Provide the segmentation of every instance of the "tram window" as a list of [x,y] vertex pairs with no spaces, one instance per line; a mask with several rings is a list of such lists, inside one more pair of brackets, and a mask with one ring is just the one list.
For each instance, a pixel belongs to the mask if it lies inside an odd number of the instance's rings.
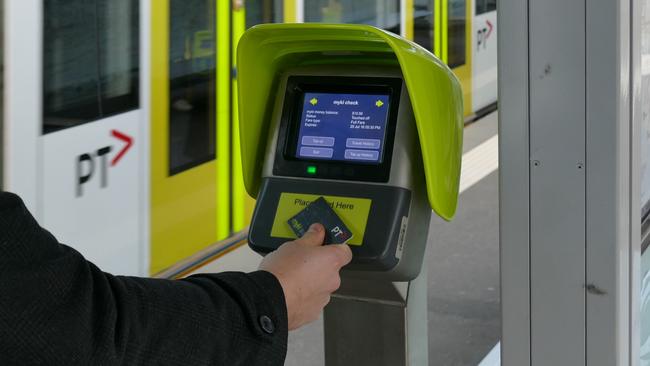
[[478,15],[489,12],[496,11],[497,9],[497,0],[476,0],[476,15]]
[[283,22],[283,0],[248,0],[245,2],[246,10],[246,28],[259,24],[268,23],[279,23]]
[[415,42],[424,47],[430,51],[434,51],[434,10],[434,0],[415,0],[414,5],[414,38]]
[[344,23],[365,24],[372,25],[392,32],[396,34],[400,34],[401,19],[400,18],[400,0],[311,0],[305,1],[304,16],[306,22]]
[[170,0],[170,39],[169,72],[170,86],[169,133],[170,175],[176,174],[211,160],[215,159],[216,143],[216,22],[215,2],[211,0]]
[[449,0],[448,7],[448,65],[452,68],[464,65],[466,62],[466,0]]
[[139,1],[121,0],[44,0],[43,53],[43,133],[49,133],[104,118],[138,108],[139,102]]

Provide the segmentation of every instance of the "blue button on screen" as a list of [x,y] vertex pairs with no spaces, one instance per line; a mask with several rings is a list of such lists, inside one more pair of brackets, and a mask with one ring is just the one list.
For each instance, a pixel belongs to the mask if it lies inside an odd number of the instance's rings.
[[296,157],[310,160],[317,159],[339,161],[346,161],[370,164],[378,164],[382,163],[385,132],[388,118],[389,102],[389,96],[382,94],[349,94],[327,93],[305,93],[298,137],[296,153]]
[[301,140],[303,146],[319,146],[330,147],[334,146],[335,140],[335,138],[331,137],[306,136],[303,136]]
[[365,149],[379,149],[381,145],[381,141],[378,139],[367,139],[351,138],[347,139],[346,147],[350,148]]
[[300,150],[299,155],[303,157],[328,159],[332,158],[333,154],[333,149],[329,148],[304,147],[301,147]]
[[361,150],[345,150],[345,158],[348,160],[370,161],[374,161],[378,160],[379,156],[379,151]]

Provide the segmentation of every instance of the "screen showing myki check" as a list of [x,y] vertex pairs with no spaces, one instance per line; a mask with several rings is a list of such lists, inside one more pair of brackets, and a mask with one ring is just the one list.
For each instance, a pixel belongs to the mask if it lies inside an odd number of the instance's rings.
[[382,163],[385,140],[389,106],[389,94],[355,94],[319,93],[305,92],[296,150],[296,158],[310,160],[326,160],[373,164]]

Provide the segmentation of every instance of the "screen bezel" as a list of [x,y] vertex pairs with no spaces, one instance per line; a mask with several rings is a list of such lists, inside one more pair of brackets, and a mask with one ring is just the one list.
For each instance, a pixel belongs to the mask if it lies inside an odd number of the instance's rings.
[[[297,76],[292,76],[288,78],[280,125],[273,174],[277,176],[283,176],[376,182],[388,182],[390,173],[402,84],[402,79],[394,77]],[[296,153],[303,109],[305,93],[375,94],[388,95],[389,105],[385,130],[381,162],[359,162],[335,160],[296,158]],[[316,174],[311,174],[307,172],[309,167],[316,167]]]

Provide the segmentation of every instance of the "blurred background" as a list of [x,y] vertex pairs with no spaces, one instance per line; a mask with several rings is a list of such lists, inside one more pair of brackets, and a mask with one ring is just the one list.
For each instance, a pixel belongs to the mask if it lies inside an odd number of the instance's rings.
[[[356,23],[372,25],[410,39],[437,56],[450,67],[462,83],[466,124],[464,165],[459,212],[453,224],[433,220],[431,228],[431,244],[428,250],[429,290],[430,359],[441,365],[476,365],[498,342],[500,329],[499,296],[497,138],[497,0],[25,0],[0,0],[1,63],[0,92],[0,188],[20,194],[41,225],[107,272],[127,275],[177,277],[193,273],[232,270],[255,270],[261,257],[248,249],[244,238],[256,202],[246,193],[242,178],[239,141],[237,90],[237,44],[246,29],[262,23],[301,22]],[[292,334],[287,365],[322,365],[322,322]]]
[[0,182],[3,188],[21,194],[42,224],[107,271],[125,274],[152,275],[247,227],[255,203],[244,191],[240,170],[237,113],[237,42],[246,29],[261,23],[298,22],[360,23],[372,25],[411,39],[446,62],[462,82],[467,123],[477,120],[496,109],[497,88],[496,31],[496,0],[244,0],[2,0],[2,15],[3,109],[0,132],[4,133]]

